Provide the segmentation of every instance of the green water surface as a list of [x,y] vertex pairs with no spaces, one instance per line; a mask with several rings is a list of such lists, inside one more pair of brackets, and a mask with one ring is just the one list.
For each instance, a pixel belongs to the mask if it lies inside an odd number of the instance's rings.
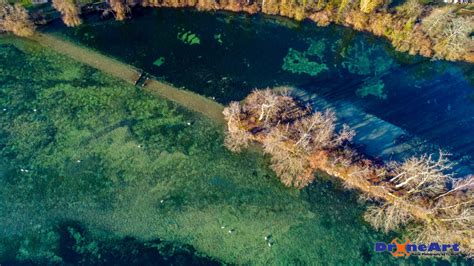
[[[123,263],[139,263],[135,258],[149,259],[148,263],[155,263],[151,254],[163,252],[178,264],[207,264],[215,260],[225,263],[268,265],[379,265],[415,263],[415,259],[397,260],[386,254],[375,254],[372,249],[375,241],[389,241],[394,237],[377,233],[360,219],[365,206],[357,202],[357,195],[321,177],[310,187],[301,191],[284,187],[268,167],[268,160],[257,151],[236,155],[223,148],[223,131],[221,127],[206,119],[166,100],[159,98],[29,42],[3,38],[0,42],[0,214],[0,262],[69,263],[97,264],[114,261],[112,257],[121,254]],[[182,250],[173,246],[184,246],[188,255],[175,259]],[[431,260],[422,260],[427,264],[436,263]]]

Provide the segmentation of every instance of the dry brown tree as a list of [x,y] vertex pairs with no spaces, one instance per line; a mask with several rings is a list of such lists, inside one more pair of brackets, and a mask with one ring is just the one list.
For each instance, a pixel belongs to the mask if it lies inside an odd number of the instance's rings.
[[384,203],[380,205],[374,206],[369,206],[366,211],[364,215],[364,219],[368,222],[375,228],[379,230],[382,230],[386,233],[393,230],[396,230],[412,221],[413,219],[412,215],[408,212],[406,210],[403,205],[404,203],[401,201],[396,201],[393,203]]
[[132,11],[131,10],[128,4],[127,0],[110,0],[109,3],[112,10],[114,14],[116,20],[121,21],[126,19],[128,14]]
[[443,222],[448,226],[450,233],[458,235],[464,235],[470,239],[474,239],[474,175],[470,175],[470,176],[454,181],[451,190],[440,195],[434,199],[437,200],[436,205],[433,210],[440,219]]
[[72,27],[80,25],[82,21],[80,17],[81,11],[79,4],[77,4],[75,0],[53,0],[52,3],[54,8],[60,12],[62,16],[63,21],[67,26]]
[[247,146],[251,139],[257,139],[262,136],[260,140],[263,144],[265,153],[271,155],[272,168],[280,178],[285,185],[301,188],[309,184],[314,178],[310,164],[310,158],[312,153],[323,150],[335,149],[353,138],[354,132],[345,124],[340,132],[336,132],[336,117],[334,111],[317,112],[311,113],[311,108],[304,106],[288,94],[287,90],[255,90],[243,101],[242,106],[237,103],[232,103],[223,111],[228,124],[228,132],[224,143],[230,150],[237,151]]
[[247,131],[242,123],[242,119],[241,118],[242,114],[242,110],[240,104],[236,102],[232,102],[229,106],[224,109],[223,113],[225,118],[227,122],[227,133],[224,141],[224,145],[230,150],[236,152],[240,152],[242,148],[247,148],[251,140],[251,134]]
[[471,16],[466,16],[456,15],[454,7],[449,7],[436,8],[425,18],[424,18],[422,23],[423,29],[435,42],[434,49],[436,53],[435,56],[439,58],[445,58],[451,60],[457,60],[471,49],[473,49],[473,42],[470,36],[474,28],[474,18]]
[[34,32],[34,24],[30,21],[29,16],[25,8],[18,4],[13,5],[9,4],[6,0],[0,0],[0,32],[11,32],[16,35],[24,37],[31,36]]
[[317,169],[324,171],[343,180],[345,187],[358,189],[362,192],[364,199],[377,203],[369,208],[363,217],[376,228],[385,231],[396,230],[403,226],[408,225],[413,228],[407,228],[412,235],[412,240],[435,241],[446,243],[460,243],[465,247],[465,254],[474,254],[471,241],[474,237],[474,176],[454,181],[450,172],[453,165],[447,158],[447,154],[440,151],[439,156],[427,155],[412,157],[400,163],[377,163],[352,149],[349,144],[355,133],[346,125],[337,133],[336,114],[330,110],[314,112],[287,94],[268,89],[262,91],[254,90],[241,104],[233,102],[223,111],[228,124],[228,131],[225,142],[229,149],[238,151],[253,141],[262,143],[264,152],[271,156],[271,167],[286,186],[302,188],[314,181],[313,171]]
[[283,89],[278,91],[267,89],[261,90],[255,90],[244,100],[245,111],[251,116],[256,119],[256,123],[261,127],[269,127],[274,125],[277,123],[283,123],[301,115],[299,112],[301,108],[297,104],[292,97],[289,96],[286,89]]
[[336,131],[336,116],[334,112],[330,110],[326,110],[325,112],[316,112],[311,115],[302,118],[294,122],[290,128],[293,134],[292,138],[296,141],[294,145],[305,151],[310,152],[317,150],[328,149],[334,149],[340,146],[347,141],[351,141],[355,133],[347,125],[343,125],[343,129],[338,133]]
[[374,11],[383,5],[385,1],[383,0],[360,0],[359,6],[361,11],[365,13],[370,13]]
[[289,124],[288,124],[275,127],[269,132],[263,142],[264,152],[271,155],[271,167],[283,183],[287,186],[292,186],[300,188],[304,187],[314,180],[313,176],[309,170],[309,161],[306,151],[291,143],[291,139],[289,137]]
[[441,151],[439,153],[438,159],[434,159],[432,155],[424,155],[420,157],[411,157],[400,164],[396,162],[393,166],[394,177],[389,180],[395,184],[395,188],[402,189],[406,191],[405,195],[412,198],[425,197],[433,198],[445,192],[446,192],[447,183],[451,181],[452,174],[446,173],[446,171],[451,170],[453,165],[447,158],[447,155]]

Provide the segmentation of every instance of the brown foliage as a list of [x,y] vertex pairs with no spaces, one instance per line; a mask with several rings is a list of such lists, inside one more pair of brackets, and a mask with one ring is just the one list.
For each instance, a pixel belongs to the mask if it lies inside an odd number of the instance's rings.
[[309,18],[315,22],[316,22],[317,25],[322,27],[324,26],[328,26],[332,21],[332,14],[330,11],[326,10],[322,10],[314,13],[309,16]]
[[471,16],[460,16],[455,14],[453,8],[449,7],[442,8],[438,8],[433,10],[430,15],[423,19],[422,25],[424,30],[433,41],[434,39],[434,46],[433,48],[436,53],[435,56],[439,58],[445,58],[449,60],[455,60],[462,59],[465,55],[474,50],[474,44],[469,35],[471,34],[474,28],[474,18]]
[[225,143],[229,149],[238,151],[241,147],[246,147],[253,135],[264,134],[262,140],[264,151],[272,156],[272,168],[277,174],[285,185],[301,188],[309,184],[313,179],[312,171],[309,165],[309,154],[319,150],[336,149],[352,139],[354,132],[344,125],[340,132],[336,132],[336,117],[334,112],[330,111],[311,113],[310,108],[304,106],[291,97],[285,90],[278,91],[267,89],[263,90],[254,90],[243,102],[242,107],[237,103],[233,103],[223,111],[228,124],[228,131]]
[[364,30],[368,28],[369,16],[366,14],[362,12],[355,10],[353,10],[346,15],[345,22],[349,25],[350,25],[355,29],[360,31]]
[[300,188],[304,187],[310,183],[314,179],[311,171],[308,174],[309,166],[308,157],[304,152],[290,145],[285,145],[286,141],[288,141],[288,132],[285,126],[273,128],[263,142],[264,150],[267,153],[271,155],[272,168],[280,179],[286,186],[292,186]]
[[54,8],[59,11],[62,15],[62,19],[65,24],[66,25],[70,27],[81,25],[82,21],[80,17],[81,9],[79,5],[73,0],[53,0],[52,3]]
[[368,207],[366,212],[364,215],[364,219],[372,225],[376,229],[382,230],[386,233],[390,231],[399,229],[402,226],[407,224],[413,220],[413,216],[408,212],[406,210],[403,205],[403,202],[399,201],[395,201],[393,204],[385,203],[379,206],[372,206]]
[[234,152],[240,152],[242,148],[247,148],[251,140],[251,134],[243,127],[241,117],[242,111],[240,105],[236,102],[232,102],[229,106],[225,108],[223,112],[224,116],[228,123],[227,132],[224,142],[225,146],[230,150]]
[[24,37],[27,36],[31,36],[34,32],[34,25],[30,20],[27,12],[24,7],[19,4],[11,5],[5,0],[0,0],[0,31],[11,32],[16,35]]
[[131,11],[129,6],[128,5],[126,0],[110,0],[109,3],[111,8],[114,13],[116,20],[120,21],[126,19],[127,15]]
[[425,197],[434,197],[446,191],[446,185],[451,179],[452,175],[445,172],[451,169],[452,165],[447,158],[445,153],[440,151],[438,159],[433,159],[433,155],[424,155],[420,157],[411,157],[401,164],[395,163],[393,167],[394,177],[389,180],[395,183],[395,188],[400,189],[404,189],[406,192],[406,196],[412,198]]
[[[232,150],[239,150],[253,140],[263,144],[264,152],[271,156],[271,167],[286,186],[302,188],[314,181],[313,171],[317,169],[324,171],[343,180],[345,187],[358,189],[369,199],[378,203],[368,208],[364,218],[376,228],[385,231],[396,230],[415,221],[424,227],[408,228],[414,238],[422,240],[435,240],[446,243],[459,242],[465,247],[464,252],[468,254],[474,253],[470,240],[474,238],[474,176],[458,181],[453,181],[452,174],[448,173],[452,166],[444,153],[440,151],[439,156],[426,155],[409,158],[402,163],[378,164],[366,158],[346,145],[354,137],[354,132],[344,125],[340,132],[336,132],[336,115],[331,110],[312,112],[310,108],[301,104],[287,93],[283,93],[268,89],[260,91],[253,91],[241,104],[233,103],[223,111],[229,126],[225,144]],[[448,190],[450,182],[452,188]]]

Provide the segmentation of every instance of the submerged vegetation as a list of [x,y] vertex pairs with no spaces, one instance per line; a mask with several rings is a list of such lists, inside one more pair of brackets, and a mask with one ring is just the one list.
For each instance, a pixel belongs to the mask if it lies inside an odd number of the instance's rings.
[[200,38],[195,34],[190,31],[185,31],[183,30],[177,34],[177,38],[183,42],[184,43],[190,45],[196,45],[200,44]]
[[287,55],[284,57],[283,62],[282,69],[290,72],[300,74],[304,73],[313,76],[317,76],[321,72],[328,69],[325,63],[315,61],[315,57],[319,61],[323,58],[323,54],[325,50],[325,46],[324,39],[318,41],[312,40],[307,50],[303,52],[300,52],[294,49],[290,48]]
[[[267,159],[257,153],[247,152],[237,156],[223,148],[222,127],[163,99],[155,97],[146,91],[128,85],[55,53],[18,39],[11,45],[2,37],[0,48],[0,211],[9,215],[0,216],[0,261],[11,260],[25,262],[69,263],[72,259],[64,254],[74,254],[73,261],[98,264],[110,261],[107,245],[101,240],[113,239],[126,241],[131,238],[145,244],[158,238],[181,245],[192,245],[198,254],[203,253],[228,263],[249,264],[308,264],[312,263],[381,265],[395,262],[390,256],[373,252],[372,243],[392,238],[375,232],[360,221],[364,207],[356,203],[353,195],[334,188],[338,184],[320,180],[302,192],[281,186],[267,165]],[[70,221],[86,226],[87,234],[75,227],[61,226]],[[115,250],[115,254],[135,254],[136,250],[128,252],[121,248]],[[63,253],[64,239],[68,239],[68,253]]]
[[342,67],[346,68],[349,73],[364,76],[366,76],[361,87],[356,90],[356,94],[362,98],[371,95],[381,99],[386,99],[387,95],[384,91],[385,85],[381,78],[385,75],[388,74],[390,70],[396,67],[396,63],[391,58],[387,57],[384,51],[380,47],[372,46],[367,47],[363,42],[359,42],[348,48],[346,53],[342,56],[346,59],[342,62]]
[[264,152],[271,156],[271,167],[285,185],[303,188],[314,180],[314,170],[320,170],[341,179],[347,188],[354,188],[360,191],[367,200],[375,204],[367,210],[364,218],[377,229],[382,229],[386,232],[406,226],[412,240],[425,243],[437,242],[444,243],[460,243],[462,251],[468,255],[474,254],[474,247],[472,243],[474,236],[474,175],[455,180],[450,172],[452,166],[445,153],[440,152],[438,156],[426,155],[419,157],[411,157],[402,163],[392,162],[385,164],[378,164],[368,159],[351,147],[350,142],[355,133],[345,125],[337,132],[336,127],[336,117],[333,111],[327,110],[314,112],[309,106],[297,101],[287,90],[273,90],[267,89],[253,91],[242,103],[233,102],[223,111],[228,124],[226,146],[233,151],[239,151],[254,141],[262,143]]

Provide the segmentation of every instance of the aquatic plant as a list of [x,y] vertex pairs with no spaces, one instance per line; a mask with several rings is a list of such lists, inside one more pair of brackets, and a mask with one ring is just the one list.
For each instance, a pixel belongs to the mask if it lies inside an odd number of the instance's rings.
[[[305,187],[314,180],[313,172],[319,169],[344,181],[346,187],[360,190],[364,196],[378,204],[369,208],[365,217],[374,227],[386,231],[399,229],[406,224],[413,240],[421,242],[461,243],[462,252],[471,256],[474,251],[472,240],[474,232],[474,176],[469,176],[459,181],[453,181],[451,172],[452,164],[441,150],[438,156],[428,155],[410,158],[401,163],[391,162],[384,164],[377,164],[351,148],[350,142],[355,133],[344,125],[339,133],[335,131],[335,114],[329,110],[313,112],[309,107],[300,103],[286,92],[268,90],[254,91],[241,104],[231,103],[235,117],[239,117],[239,130],[248,135],[247,141],[255,141],[262,144],[265,152],[271,156],[272,168],[286,186]],[[412,220],[421,227],[407,225]],[[234,126],[235,120],[228,120],[229,126]],[[227,107],[223,112],[229,112]]]
[[384,85],[383,81],[375,79],[369,79],[365,80],[362,86],[356,90],[356,95],[362,98],[364,98],[370,95],[374,96],[380,99],[386,99],[387,95],[385,94],[384,89],[385,85]]
[[310,41],[310,45],[306,51],[305,53],[310,56],[315,56],[319,57],[320,60],[322,60],[324,55],[323,54],[326,48],[326,41],[325,39],[315,40],[314,39]]
[[200,39],[196,34],[191,32],[192,31],[182,31],[178,33],[177,38],[183,42],[184,43],[190,45],[196,45],[200,44]]
[[53,228],[49,227],[43,227],[40,225],[36,225],[34,229],[35,229],[36,233],[30,232],[20,241],[17,253],[15,259],[22,262],[32,261],[36,261],[46,263],[52,263],[59,264],[63,262],[62,258],[59,255],[59,249],[58,244],[60,240],[60,236]]
[[356,94],[361,97],[365,97],[368,95],[373,95],[380,99],[384,99],[388,98],[384,90],[385,85],[381,79],[383,75],[387,74],[390,70],[396,66],[396,63],[391,58],[387,57],[382,49],[377,46],[366,47],[363,42],[359,42],[348,48],[346,52],[343,56],[345,60],[341,65],[351,73],[360,75],[371,76],[365,80],[361,87],[356,90]]
[[163,57],[159,57],[158,59],[153,62],[153,65],[157,66],[158,67],[159,67],[165,63],[165,58]]
[[314,62],[309,60],[304,52],[300,52],[291,48],[290,48],[287,55],[284,57],[283,62],[282,69],[288,71],[292,73],[303,74],[307,74],[311,76],[317,76],[321,72],[328,69],[326,64]]
[[214,37],[214,38],[219,44],[223,44],[222,35],[220,32],[219,34],[215,34]]
[[[0,217],[0,255],[13,260],[19,251],[19,244],[29,234],[36,234],[35,239],[46,239],[45,232],[35,229],[38,223],[44,228],[57,228],[62,220],[71,220],[85,225],[90,233],[75,229],[81,236],[71,236],[69,250],[85,250],[78,261],[85,256],[91,258],[83,264],[107,264],[103,247],[113,239],[135,239],[139,242],[158,238],[180,244],[192,245],[198,254],[205,254],[226,262],[241,264],[290,264],[298,261],[307,264],[324,262],[334,264],[339,262],[363,264],[368,255],[374,263],[391,263],[394,259],[373,252],[371,244],[384,236],[368,229],[367,225],[352,222],[361,215],[363,207],[337,193],[332,183],[316,181],[318,188],[306,193],[290,190],[279,184],[272,171],[266,166],[267,159],[255,152],[242,151],[242,155],[231,154],[223,146],[222,126],[161,98],[146,90],[140,90],[79,63],[71,64],[71,59],[32,44],[31,50],[22,39],[21,49],[1,42],[8,40],[1,38],[0,53],[0,169],[0,183],[0,213],[9,213]],[[25,254],[36,263],[47,264],[49,260],[38,258],[48,250],[45,244],[43,253],[34,253],[35,248]],[[131,258],[134,250],[109,248],[109,252]],[[100,259],[89,254],[88,250],[95,252],[95,246],[88,247],[95,239],[98,243]],[[61,243],[50,241],[49,254],[63,255],[53,252]],[[270,248],[264,237],[272,235],[273,244]],[[16,236],[10,239],[10,232],[16,232]]]

